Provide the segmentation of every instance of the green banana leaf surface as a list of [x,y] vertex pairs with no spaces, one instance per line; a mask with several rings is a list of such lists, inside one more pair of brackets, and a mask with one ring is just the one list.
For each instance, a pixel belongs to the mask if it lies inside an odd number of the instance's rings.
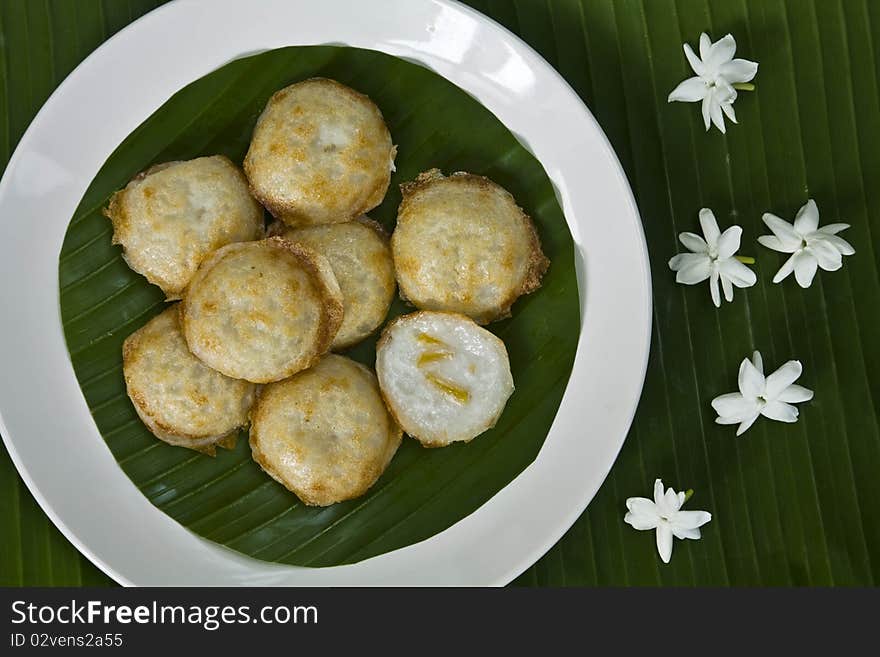
[[[610,139],[634,189],[648,240],[654,285],[653,341],[646,385],[632,429],[612,471],[592,503],[558,544],[515,582],[524,585],[877,585],[880,580],[880,428],[880,276],[880,6],[874,0],[472,0],[469,4],[508,27],[543,55],[582,97]],[[158,3],[138,0],[84,0],[80,2],[8,0],[1,5],[0,102],[7,130],[0,132],[0,156],[6,158],[40,105],[70,70],[106,37]],[[60,536],[33,501],[7,458],[0,459],[0,582],[8,584],[90,584],[108,581]],[[685,41],[695,46],[702,30],[717,39],[730,31],[738,41],[737,56],[760,62],[755,92],[741,93],[736,105],[738,123],[725,134],[704,131],[697,105],[667,104],[667,94],[691,73],[681,48]],[[698,230],[697,211],[712,207],[722,227],[735,223],[744,227],[742,254],[756,257],[757,286],[736,292],[735,301],[716,311],[705,288],[677,286],[665,263],[680,250],[677,233]],[[716,426],[709,400],[735,389],[738,364],[755,349],[761,350],[768,369],[795,357],[805,365],[800,382],[816,392],[793,426],[761,420],[739,440],[733,428]],[[790,279],[777,286],[770,282],[784,257],[759,247],[754,238],[767,232],[759,217],[767,210],[789,219],[808,198],[816,199],[824,223],[845,222],[853,225],[844,235],[857,249],[839,272],[820,272],[810,289],[802,290]],[[700,541],[677,541],[670,565],[660,563],[650,532],[636,532],[623,522],[626,497],[649,495],[656,476],[680,490],[696,490],[687,506],[714,514]]]
[[[112,154],[86,192],[70,224],[59,258],[60,299],[62,322],[74,369],[96,424],[121,467],[154,505],[197,534],[258,559],[308,566],[330,566],[357,561],[426,539],[469,514],[514,478],[538,453],[561,400],[571,370],[579,332],[579,311],[572,239],[550,182],[539,163],[488,110],[444,78],[420,66],[378,52],[334,46],[284,48],[236,60],[182,89],[142,124]],[[259,114],[273,92],[314,75],[338,80],[366,94],[381,108],[398,150],[391,188],[382,205],[369,213],[391,232],[400,200],[399,184],[430,168],[485,174],[509,190],[534,219],[551,266],[539,291],[516,302],[511,318],[488,326],[507,343],[516,389],[497,425],[470,443],[428,450],[407,439],[380,480],[362,497],[323,508],[306,506],[253,462],[244,432],[235,448],[212,457],[160,442],[144,427],[127,396],[122,375],[121,341],[167,306],[161,291],[125,265],[120,248],[111,244],[111,226],[102,212],[110,195],[136,173],[158,163],[221,153],[241,163]],[[375,361],[375,336],[346,352],[370,367]],[[388,317],[409,311],[399,300]]]

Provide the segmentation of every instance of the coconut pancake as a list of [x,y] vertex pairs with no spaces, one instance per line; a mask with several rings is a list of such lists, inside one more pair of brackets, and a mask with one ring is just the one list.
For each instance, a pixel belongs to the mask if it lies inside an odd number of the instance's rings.
[[181,304],[182,330],[190,350],[207,365],[229,376],[258,383],[277,381],[311,366],[327,351],[341,324],[343,315],[342,294],[328,261],[305,247],[274,236],[265,240],[229,245],[217,250],[204,261],[192,280]]
[[270,233],[280,235],[291,241],[302,244],[327,258],[338,282],[343,296],[344,314],[342,324],[331,346],[333,350],[343,349],[355,344],[374,332],[385,319],[394,296],[396,284],[388,238],[379,224],[364,216],[354,221],[293,229],[279,222],[270,227]]
[[162,289],[168,299],[178,299],[201,262],[213,250],[230,243],[259,239],[263,232],[263,210],[250,193],[244,174],[225,156],[212,156],[157,165],[139,174],[123,189],[114,194],[104,212],[113,223],[113,243],[122,245],[124,259],[131,268]]
[[393,258],[401,296],[420,309],[460,312],[483,324],[509,316],[512,304],[521,296],[538,289],[549,262],[543,253],[536,230],[531,220],[515,202],[511,194],[487,178],[466,173],[456,173],[446,177],[436,168],[417,176],[415,181],[401,186],[403,199],[398,211],[397,224],[391,240]]
[[374,484],[390,462],[401,442],[402,432],[388,412],[381,398],[375,376],[368,368],[345,357],[329,354],[310,369],[263,388],[253,409],[250,442],[253,458],[267,473],[294,493],[307,505],[325,506],[362,495]]
[[276,217],[293,226],[311,225],[349,221],[377,206],[383,199],[389,185],[396,150],[380,110],[368,97],[336,81],[323,78],[314,78],[283,88],[271,97],[257,122],[244,164],[244,169],[255,197]]
[[464,315],[446,312],[422,311],[396,318],[384,329],[376,349],[376,370],[382,394],[390,411],[405,432],[429,447],[438,447],[461,441],[467,442],[495,425],[514,389],[506,348],[500,339]]
[[178,307],[175,303],[128,337],[123,344],[123,370],[128,394],[139,416],[153,434],[165,442],[214,455],[216,445],[234,447],[237,430],[247,424],[249,411],[255,397],[255,386],[249,382],[233,379],[209,368],[189,352],[180,328]]

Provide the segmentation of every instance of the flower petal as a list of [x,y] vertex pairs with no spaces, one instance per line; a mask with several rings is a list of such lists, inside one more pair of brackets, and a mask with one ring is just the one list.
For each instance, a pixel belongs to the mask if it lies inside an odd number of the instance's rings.
[[712,43],[710,38],[707,33],[703,32],[700,36],[699,43],[699,50],[701,59],[704,61],[708,58],[711,49]]
[[834,235],[846,229],[850,228],[850,225],[845,223],[832,223],[818,228],[818,232],[825,233],[825,234]]
[[666,490],[661,499],[656,505],[657,512],[661,518],[668,518],[677,512],[680,507],[677,493],[670,487]]
[[659,515],[656,510],[656,505],[650,499],[639,497],[626,499],[626,505],[629,512],[624,516],[624,521],[631,525],[634,529],[641,530],[654,529],[659,521]]
[[794,229],[802,236],[817,230],[819,223],[819,214],[817,206],[813,199],[809,199],[799,210],[793,223]]
[[790,360],[783,365],[770,375],[766,377],[765,388],[764,392],[766,399],[771,400],[777,399],[780,393],[796,381],[802,373],[802,366],[800,362],[795,360]]
[[724,423],[737,423],[752,413],[756,407],[756,402],[745,398],[741,393],[736,392],[718,396],[711,401],[711,405],[720,418],[731,419],[734,421]]
[[723,115],[721,108],[721,103],[718,99],[718,95],[717,91],[713,91],[711,95],[710,105],[709,107],[711,122],[717,128],[724,134],[726,134],[726,128]]
[[643,497],[632,497],[626,499],[625,504],[628,510],[637,513],[641,514],[645,513],[650,514],[654,512],[655,508],[655,503],[650,499]]
[[[731,397],[731,399],[724,399],[717,405],[713,399],[713,407],[719,414],[714,423],[722,425],[739,424],[747,421],[752,422],[759,414],[760,410],[760,406],[757,400],[742,399],[739,401],[732,399],[732,396],[739,393],[732,393],[729,395],[723,395],[722,398],[727,397]],[[722,410],[726,414],[721,414]]]
[[798,410],[794,405],[779,401],[773,401],[765,405],[761,411],[761,415],[773,420],[789,423],[793,423],[797,421],[798,415]]
[[719,309],[721,304],[720,298],[719,283],[720,276],[718,271],[713,269],[710,278],[710,292],[713,303]]
[[818,260],[813,254],[806,250],[802,250],[794,256],[794,269],[795,277],[799,285],[805,289],[810,286],[816,273],[818,266]]
[[802,386],[793,384],[781,392],[776,399],[779,401],[790,403],[798,403],[808,401],[813,398],[813,391]]
[[680,498],[679,494],[670,487],[667,490],[664,497],[664,502],[667,512],[667,517],[673,513],[677,512],[679,510],[683,500]]
[[701,536],[699,529],[688,529],[679,527],[675,525],[672,525],[672,531],[674,536],[679,539],[689,539],[698,540]]
[[659,555],[664,563],[669,563],[671,557],[673,545],[673,537],[672,530],[668,523],[665,522],[658,525],[656,531],[656,543]]
[[706,95],[708,91],[708,87],[701,77],[692,77],[685,80],[675,87],[670,93],[668,97],[668,102],[696,102],[702,100]]
[[733,285],[729,278],[722,275],[720,278],[722,288],[724,295],[725,300],[728,302],[733,302]]
[[653,494],[655,504],[657,505],[661,504],[664,496],[664,489],[663,484],[661,479],[657,478],[654,483]]
[[703,57],[704,63],[708,71],[719,70],[722,65],[731,61],[736,51],[736,43],[734,38],[731,34],[727,34],[720,40],[712,44],[707,57]]
[[765,385],[765,378],[755,365],[750,360],[746,358],[741,363],[738,376],[738,382],[739,390],[746,399],[755,399],[764,393]]
[[710,277],[712,269],[708,256],[700,254],[680,254],[670,260],[670,268],[677,272],[676,281],[681,284],[690,285],[699,283]]
[[719,105],[732,104],[736,100],[738,93],[735,88],[722,78],[718,78],[715,88],[715,97],[719,104]]
[[701,111],[704,122],[705,129],[707,132],[710,128],[711,124],[710,108],[711,102],[711,94],[707,94],[702,100]]
[[724,259],[731,258],[740,248],[742,229],[740,226],[733,225],[726,229],[720,236],[718,240],[717,247],[718,259]]
[[671,270],[676,272],[697,262],[706,261],[710,260],[706,254],[692,253],[683,253],[673,256],[669,261],[669,266]]
[[725,115],[734,123],[738,123],[734,109],[732,103],[727,102],[721,104],[721,108]]
[[784,242],[778,236],[772,235],[774,236],[760,236],[757,238],[759,243],[768,248],[783,253],[793,253],[801,248],[801,240],[795,243],[789,242]]
[[786,261],[774,276],[772,280],[773,283],[779,283],[793,272],[797,259],[801,252],[800,250],[799,250],[786,260]]
[[679,511],[674,517],[673,526],[678,528],[694,530],[700,527],[711,521],[712,515],[706,511],[696,510],[687,510],[685,511]]
[[836,271],[842,267],[842,255],[835,247],[823,237],[819,239],[812,239],[808,240],[808,246],[806,250],[810,251],[815,257],[820,268],[826,271]]
[[751,287],[756,283],[757,279],[755,272],[743,263],[734,258],[730,258],[719,263],[719,269],[722,276],[728,278],[735,285],[740,288]]
[[801,248],[802,244],[802,239],[801,235],[797,233],[792,225],[771,213],[765,213],[761,216],[763,221],[780,240],[786,248],[786,252],[790,252],[791,247]]
[[855,254],[855,250],[849,242],[835,235],[829,235],[824,235],[824,241],[826,241],[839,251],[842,255],[847,256]]
[[726,81],[732,84],[737,84],[751,81],[756,75],[758,68],[758,63],[744,59],[732,59],[734,60],[722,64],[719,71]]
[[756,369],[764,376],[764,369],[762,356],[759,350],[754,350],[752,357],[752,362]]
[[696,56],[696,55],[689,44],[684,44],[683,47],[686,57],[692,69],[697,76],[703,76],[706,70],[704,65],[700,58]]
[[704,239],[700,236],[690,232],[684,232],[679,235],[679,240],[686,248],[694,253],[708,253],[708,245]]
[[742,422],[737,429],[736,436],[740,436],[741,435],[750,428],[760,415],[757,411],[756,413]]
[[703,234],[708,245],[717,247],[718,241],[721,233],[714,214],[712,210],[708,208],[702,208],[699,212],[699,220]]
[[635,529],[641,531],[655,529],[660,521],[659,516],[645,516],[629,512],[624,515],[624,522],[625,522]]

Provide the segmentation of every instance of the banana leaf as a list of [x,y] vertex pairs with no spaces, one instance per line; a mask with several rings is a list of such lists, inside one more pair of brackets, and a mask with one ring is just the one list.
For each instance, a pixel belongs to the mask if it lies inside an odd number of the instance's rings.
[[[470,5],[505,25],[539,51],[580,94],[610,139],[633,186],[647,232],[654,285],[653,347],[644,393],[630,434],[604,486],[565,537],[515,582],[520,585],[705,585],[880,585],[880,477],[880,344],[876,337],[880,319],[880,185],[876,184],[880,161],[880,3],[870,0],[467,0]],[[40,105],[67,73],[106,37],[157,3],[150,0],[49,0],[45,3],[7,0],[0,5],[1,107],[8,130],[0,132],[0,154],[3,163]],[[5,455],[0,461],[0,560],[2,583],[73,584],[108,581],[60,536],[30,497]],[[678,251],[677,232],[697,229],[697,210],[713,207],[722,225],[743,225],[743,254],[757,256],[758,284],[716,312],[705,289],[676,286],[665,262]],[[735,106],[739,123],[725,135],[704,132],[697,106],[666,103],[669,91],[691,73],[681,49],[682,42],[694,44],[704,29],[716,39],[730,31],[738,41],[737,55],[760,62],[755,92],[741,94]],[[761,350],[769,368],[795,357],[804,362],[803,384],[815,390],[815,400],[803,406],[796,426],[762,421],[737,440],[730,428],[714,426],[709,399],[735,388],[737,365],[754,347]],[[839,272],[821,272],[810,290],[769,282],[783,260],[754,242],[765,231],[759,216],[767,210],[789,219],[810,195],[817,200],[824,222],[844,221],[853,225],[845,235],[858,251]],[[649,532],[636,532],[622,522],[626,497],[649,494],[658,475],[669,485],[696,490],[687,506],[713,513],[700,541],[677,541],[670,565],[660,563]]]
[[[357,561],[429,538],[476,509],[510,481],[536,457],[554,417],[571,370],[580,327],[572,240],[549,179],[540,164],[488,110],[450,82],[423,67],[377,52],[334,46],[283,48],[234,61],[183,88],[124,140],[97,174],[70,223],[59,258],[61,318],[74,369],[97,426],[123,470],[154,505],[201,536],[258,559],[308,566],[328,566]],[[434,166],[448,172],[462,170],[487,175],[509,190],[534,219],[552,266],[540,290],[516,303],[511,318],[489,326],[507,344],[516,389],[497,425],[470,443],[430,451],[407,439],[380,480],[363,497],[324,508],[308,507],[254,464],[244,433],[235,448],[210,457],[157,441],[142,424],[127,396],[121,370],[121,341],[165,307],[162,292],[126,266],[119,247],[111,245],[111,226],[101,212],[111,194],[138,172],[156,163],[221,153],[241,163],[257,117],[271,94],[290,83],[314,76],[332,77],[369,95],[382,109],[399,152],[392,187],[381,206],[369,214],[391,231],[401,197],[397,185]],[[375,360],[375,336],[347,352],[370,367]],[[388,318],[409,310],[398,300]]]

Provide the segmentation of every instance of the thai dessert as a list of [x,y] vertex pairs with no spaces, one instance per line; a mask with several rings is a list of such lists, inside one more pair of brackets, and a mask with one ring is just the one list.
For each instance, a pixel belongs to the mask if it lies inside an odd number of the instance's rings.
[[354,221],[293,229],[279,222],[270,227],[270,234],[278,235],[307,247],[328,259],[343,295],[344,314],[341,326],[331,346],[333,350],[345,349],[359,342],[374,332],[384,321],[395,294],[396,284],[388,237],[379,224],[365,217],[361,217]]
[[383,403],[375,376],[367,367],[345,357],[329,354],[312,368],[283,381],[270,384],[263,388],[253,409],[250,442],[253,458],[271,476],[295,494],[307,505],[324,506],[360,496],[375,483],[390,462],[401,442],[402,433]]
[[128,394],[139,416],[152,433],[165,442],[213,455],[217,446],[230,448],[234,446],[238,430],[247,425],[249,412],[255,397],[255,386],[249,382],[230,378],[206,366],[189,352],[180,329],[178,304],[174,304],[129,336],[123,344],[123,371]]
[[178,299],[204,258],[219,247],[232,243],[258,239],[263,236],[263,209],[250,194],[244,174],[225,156],[213,156],[156,165],[139,174],[123,189],[114,194],[104,212],[113,223],[113,243],[122,245],[124,259],[133,270],[145,276],[149,282],[159,286],[170,300]]
[[262,240],[228,245],[219,249],[206,259],[193,278],[180,305],[183,334],[192,353],[208,366],[228,376],[257,383],[267,383],[283,379],[311,366],[328,350],[341,324],[343,316],[342,294],[328,261],[309,249],[276,236]]
[[314,78],[284,88],[273,95],[257,121],[244,165],[253,195],[277,218],[292,226],[299,226],[351,221],[379,205],[386,193],[394,166],[395,148],[381,112],[368,97],[334,80]]
[[400,186],[404,197],[398,211],[397,226],[392,237],[392,253],[401,296],[420,309],[453,311],[468,315],[481,325],[509,316],[512,304],[521,296],[537,290],[550,263],[543,253],[535,227],[528,215],[516,204],[511,194],[487,178],[467,173],[456,173],[446,177],[436,168],[417,176],[415,181]]
[[422,311],[398,317],[385,328],[377,345],[376,370],[381,391],[390,411],[405,432],[428,447],[438,447],[461,441],[467,442],[495,425],[514,389],[506,347],[500,339],[464,315],[446,312]]

